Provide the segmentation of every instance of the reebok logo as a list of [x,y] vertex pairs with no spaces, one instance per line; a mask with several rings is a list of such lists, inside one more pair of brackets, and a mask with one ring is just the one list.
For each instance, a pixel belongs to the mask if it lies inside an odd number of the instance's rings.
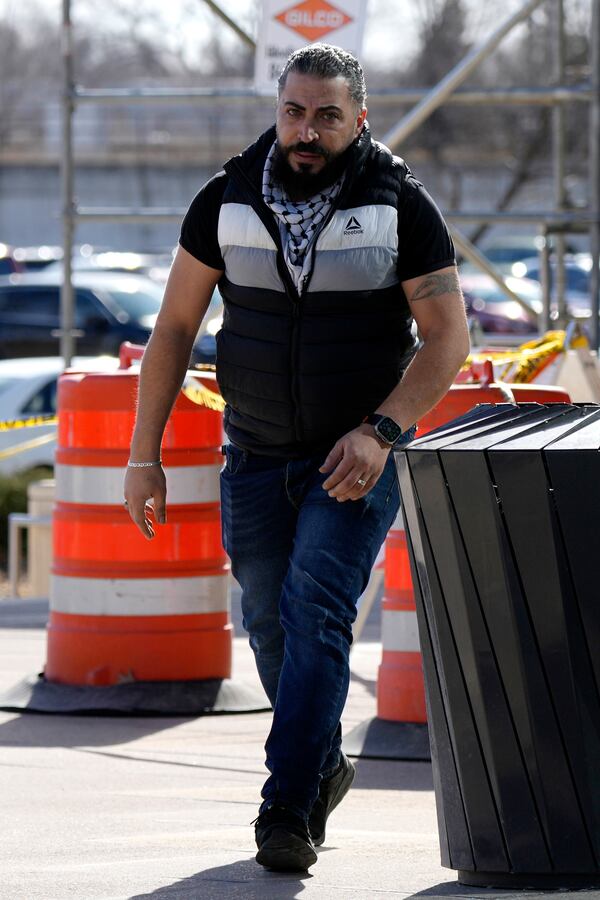
[[347,223],[344,230],[344,235],[355,235],[364,233],[364,229],[358,221],[353,215]]

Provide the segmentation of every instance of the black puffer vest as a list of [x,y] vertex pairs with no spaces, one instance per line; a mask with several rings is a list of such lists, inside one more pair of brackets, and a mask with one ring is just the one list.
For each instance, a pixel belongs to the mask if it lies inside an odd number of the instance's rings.
[[226,403],[225,428],[233,443],[261,454],[296,457],[330,447],[340,436],[356,426],[381,403],[398,382],[414,351],[410,311],[396,272],[398,249],[398,214],[407,167],[385,147],[373,141],[366,127],[353,145],[344,185],[315,242],[311,273],[299,295],[284,261],[278,223],[262,200],[262,178],[265,159],[275,137],[274,127],[223,168],[228,176],[219,215],[218,238],[226,269],[219,284],[225,307],[223,326],[217,337],[217,378]]

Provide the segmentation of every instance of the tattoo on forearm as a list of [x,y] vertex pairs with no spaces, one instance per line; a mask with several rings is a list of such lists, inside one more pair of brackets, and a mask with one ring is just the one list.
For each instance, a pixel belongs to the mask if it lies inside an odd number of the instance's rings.
[[461,295],[461,289],[458,277],[455,273],[445,273],[443,274],[433,273],[426,278],[419,286],[412,297],[409,298],[410,301],[432,298],[448,293],[455,293]]

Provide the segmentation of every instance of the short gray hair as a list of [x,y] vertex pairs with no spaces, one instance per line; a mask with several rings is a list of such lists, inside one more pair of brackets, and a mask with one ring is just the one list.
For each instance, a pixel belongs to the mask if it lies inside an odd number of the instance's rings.
[[350,53],[336,46],[319,43],[303,46],[292,53],[286,62],[278,80],[278,89],[279,95],[285,86],[289,72],[296,72],[320,78],[334,78],[340,75],[346,79],[350,95],[360,109],[365,107],[367,95],[364,73],[357,59]]

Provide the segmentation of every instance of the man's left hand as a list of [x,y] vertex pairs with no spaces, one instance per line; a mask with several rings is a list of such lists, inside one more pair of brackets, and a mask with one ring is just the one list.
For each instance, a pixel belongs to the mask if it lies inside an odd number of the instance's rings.
[[361,425],[338,440],[330,452],[319,471],[323,473],[331,472],[322,487],[334,498],[341,502],[363,498],[374,487],[384,468],[391,448],[384,444],[375,436],[372,426]]

